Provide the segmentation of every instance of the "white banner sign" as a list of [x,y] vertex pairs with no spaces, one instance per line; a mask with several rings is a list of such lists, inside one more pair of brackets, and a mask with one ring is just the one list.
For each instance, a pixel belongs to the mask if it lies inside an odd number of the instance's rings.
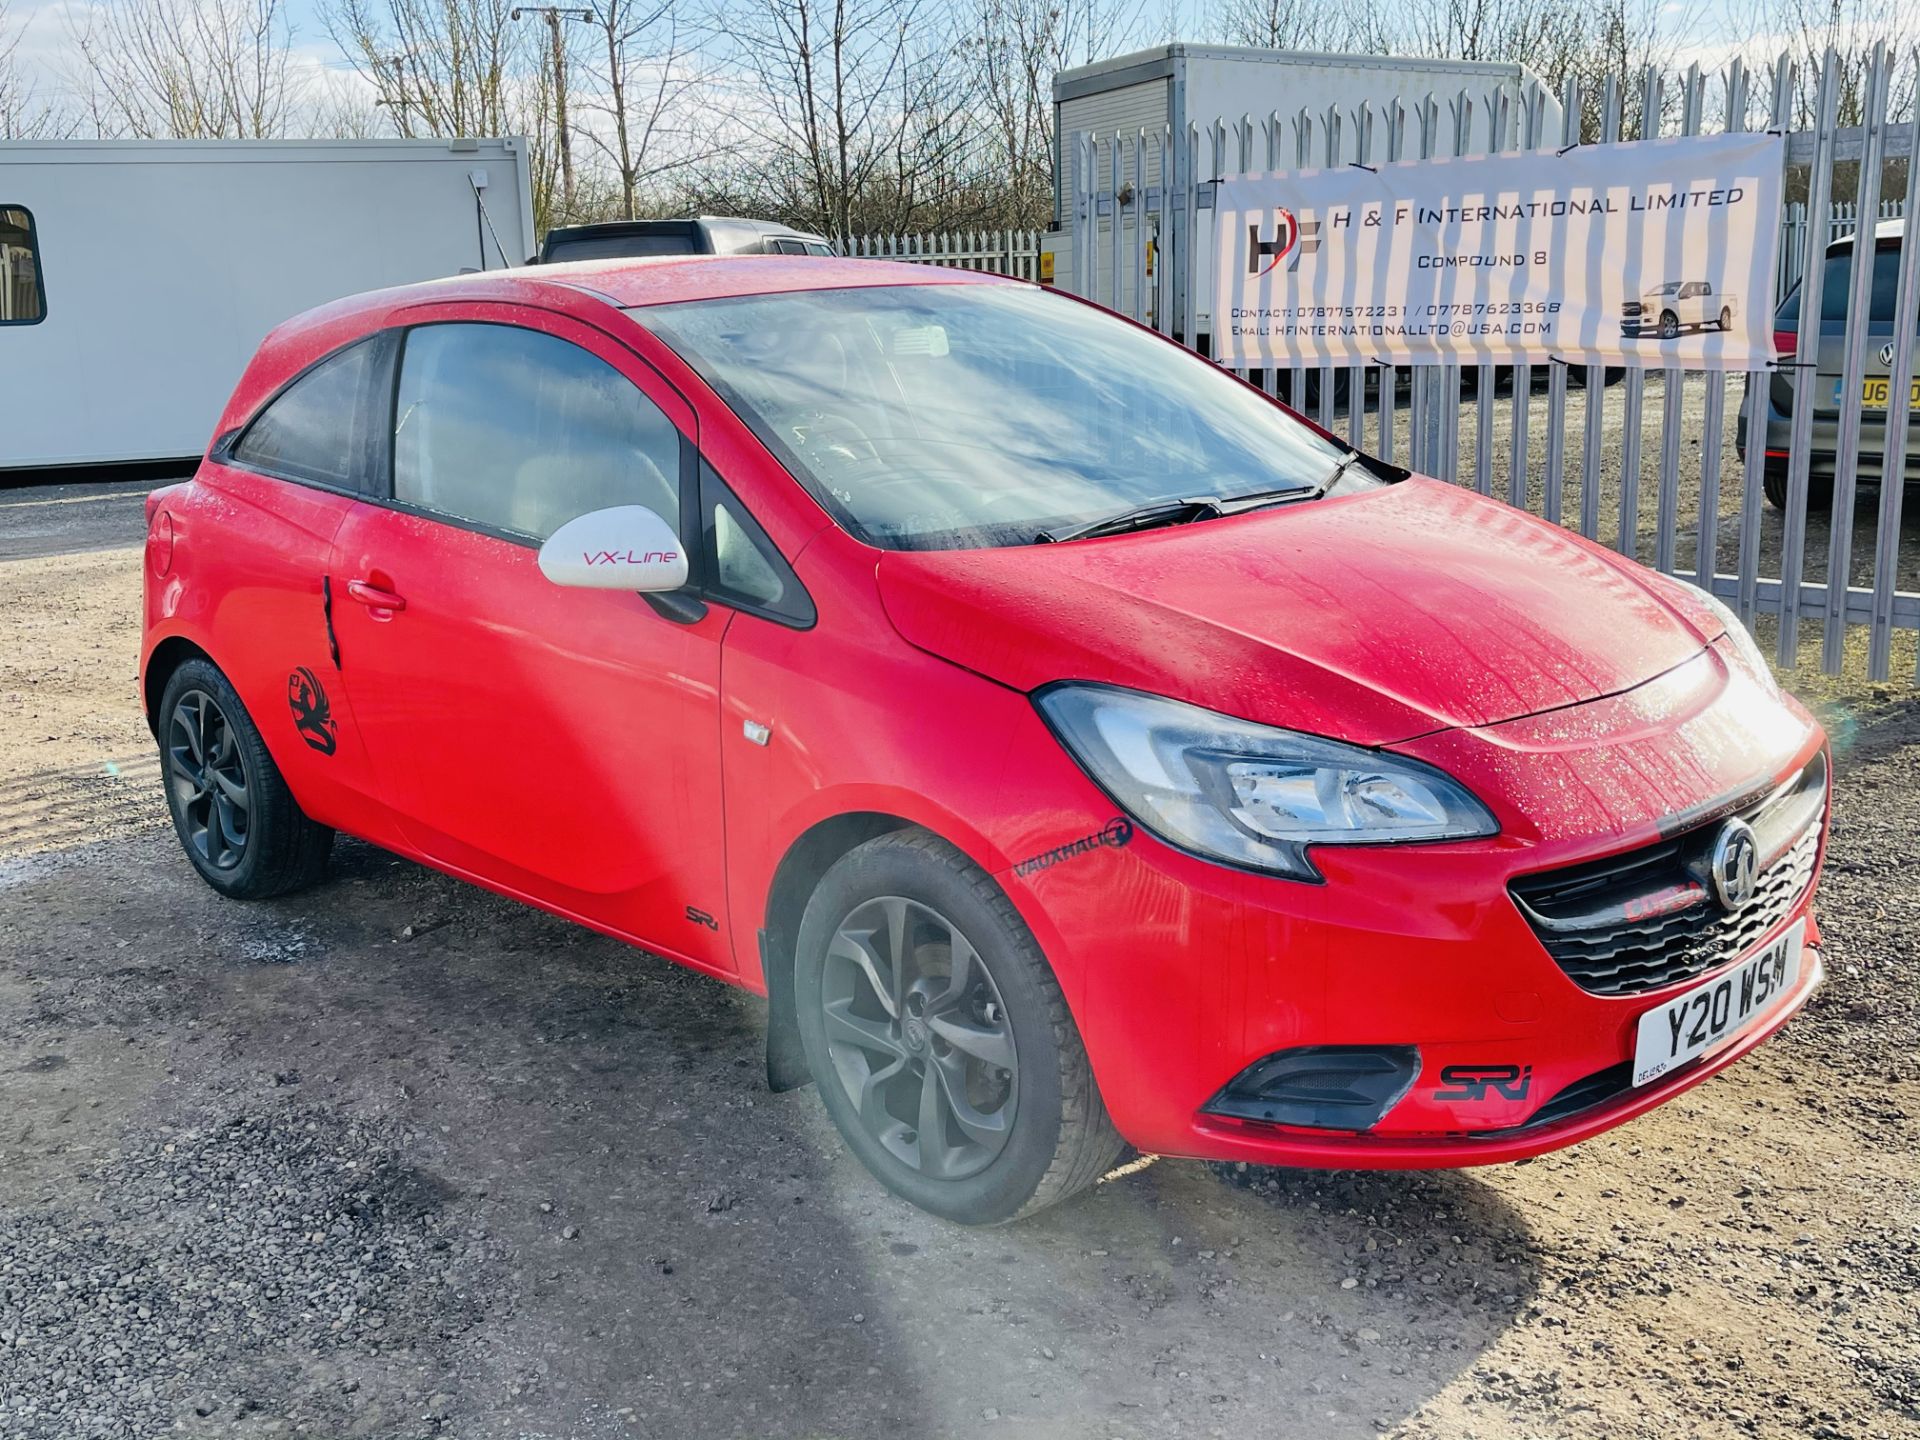
[[1546,361],[1744,370],[1771,364],[1772,288],[1782,204],[1783,138],[1773,134],[1730,134],[1404,163],[1240,177],[1218,183],[1215,214],[1214,355],[1228,365]]

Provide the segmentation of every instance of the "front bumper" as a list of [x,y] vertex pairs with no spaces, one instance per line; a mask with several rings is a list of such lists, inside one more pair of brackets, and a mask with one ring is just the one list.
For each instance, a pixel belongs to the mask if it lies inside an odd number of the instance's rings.
[[[1526,1121],[1492,1130],[1395,1133],[1387,1128],[1361,1134],[1285,1129],[1200,1115],[1193,1128],[1201,1143],[1193,1153],[1198,1157],[1310,1168],[1402,1169],[1451,1168],[1525,1160],[1587,1139],[1647,1112],[1738,1061],[1778,1032],[1806,1002],[1825,976],[1819,948],[1809,943],[1803,952],[1800,981],[1776,1006],[1719,1048],[1645,1086],[1631,1087],[1623,1079],[1616,1090],[1568,1114],[1542,1122]],[[1414,1088],[1437,1075],[1435,1067],[1427,1067]],[[1629,1027],[1626,1054],[1631,1055],[1631,1031]]]
[[[1146,1152],[1293,1166],[1402,1168],[1460,1166],[1520,1159],[1572,1143],[1638,1115],[1730,1064],[1774,1033],[1806,1000],[1822,976],[1811,905],[1819,867],[1791,905],[1743,954],[1808,916],[1808,946],[1795,987],[1718,1049],[1642,1088],[1625,1082],[1640,1016],[1740,958],[1738,954],[1662,986],[1620,996],[1584,990],[1553,960],[1508,891],[1514,878],[1636,850],[1687,826],[1706,825],[1820,755],[1825,739],[1801,709],[1743,674],[1716,649],[1711,667],[1693,663],[1623,696],[1478,731],[1448,731],[1397,747],[1446,768],[1495,806],[1503,831],[1492,840],[1395,847],[1315,848],[1326,883],[1312,886],[1229,869],[1179,852],[1144,833],[1029,874],[1000,876],[1063,975],[1108,1108],[1123,1136]],[[1306,1047],[1411,1047],[1418,1053],[1411,1084],[1364,1131],[1268,1123],[1207,1112],[1227,1084],[1262,1058]],[[1461,1087],[1460,1073],[1506,1075],[1503,1084]]]

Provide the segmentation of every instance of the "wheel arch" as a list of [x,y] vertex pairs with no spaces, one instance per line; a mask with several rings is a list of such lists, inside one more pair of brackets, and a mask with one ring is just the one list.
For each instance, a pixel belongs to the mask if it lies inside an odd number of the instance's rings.
[[769,890],[758,942],[768,1000],[767,1078],[770,1088],[779,1093],[809,1084],[810,1077],[802,1049],[793,997],[793,969],[799,924],[807,902],[828,870],[851,850],[881,835],[924,827],[917,822],[885,811],[848,811],[817,821],[791,842],[776,868]]
[[142,701],[149,732],[157,736],[159,706],[170,678],[181,665],[192,659],[204,659],[210,664],[216,663],[204,648],[182,635],[169,635],[157,642],[147,657],[142,676]]

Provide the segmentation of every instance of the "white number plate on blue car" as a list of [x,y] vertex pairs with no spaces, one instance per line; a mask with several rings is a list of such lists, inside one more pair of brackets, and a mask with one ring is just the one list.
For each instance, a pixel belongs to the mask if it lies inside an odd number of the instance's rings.
[[1798,980],[1806,923],[1803,918],[1734,967],[1640,1017],[1632,1078],[1635,1086],[1648,1083],[1736,1035],[1788,993]]

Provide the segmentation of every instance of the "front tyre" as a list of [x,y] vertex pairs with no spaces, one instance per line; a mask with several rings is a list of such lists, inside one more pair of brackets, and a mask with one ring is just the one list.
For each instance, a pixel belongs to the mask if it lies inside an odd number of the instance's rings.
[[796,952],[795,1005],[806,1058],[829,1114],[854,1153],[890,1189],[923,1209],[959,1223],[984,1226],[1023,1217],[1084,1189],[1109,1168],[1124,1147],[1104,1107],[1084,1048],[1051,970],[1011,903],[987,873],[928,831],[910,830],[879,837],[851,851],[826,873],[803,913]]
[[260,900],[315,884],[324,872],[335,832],[310,820],[298,806],[239,697],[220,670],[205,659],[185,661],[167,681],[158,712],[162,771],[170,812],[186,856],[208,885],[230,898]]

